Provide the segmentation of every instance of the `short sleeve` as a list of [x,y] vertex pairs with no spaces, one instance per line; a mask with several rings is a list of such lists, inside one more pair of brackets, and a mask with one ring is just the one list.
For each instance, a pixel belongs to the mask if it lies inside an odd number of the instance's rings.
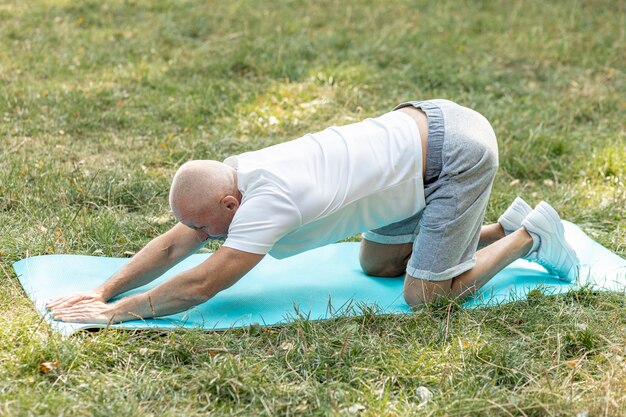
[[257,254],[267,254],[278,240],[288,233],[302,224],[302,219],[299,209],[279,187],[273,186],[266,186],[254,190],[250,195],[245,195],[230,225],[227,238],[222,246]]

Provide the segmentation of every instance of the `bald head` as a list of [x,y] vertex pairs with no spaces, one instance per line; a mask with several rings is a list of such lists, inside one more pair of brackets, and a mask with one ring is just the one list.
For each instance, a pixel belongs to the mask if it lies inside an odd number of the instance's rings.
[[220,162],[211,160],[195,160],[184,163],[177,171],[172,182],[169,199],[171,207],[177,217],[193,215],[208,210],[213,210],[225,196],[232,195],[236,192],[236,182],[233,168]]

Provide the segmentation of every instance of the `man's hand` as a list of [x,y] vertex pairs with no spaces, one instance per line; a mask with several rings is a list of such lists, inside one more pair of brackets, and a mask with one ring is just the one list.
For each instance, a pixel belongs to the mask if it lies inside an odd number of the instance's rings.
[[81,292],[69,295],[70,296],[64,296],[51,300],[46,303],[46,309],[55,311],[54,310],[67,308],[77,304],[78,303],[99,301],[100,302],[105,302],[104,298],[100,292],[95,290],[91,290],[89,291]]
[[106,303],[100,292],[85,292],[54,300],[47,304],[54,319],[70,322],[101,323],[118,322],[169,315],[184,311],[209,299],[219,292],[231,286],[261,261],[263,255],[244,252],[226,247],[222,247],[199,265],[176,275],[167,281],[145,292],[127,296],[113,303]]
[[[66,303],[56,307],[51,307],[51,316],[56,320],[68,322],[97,323],[103,323],[107,324],[116,321],[120,321],[115,319],[113,311],[113,304],[108,304],[94,298],[84,298],[79,301],[75,301],[71,304]],[[72,296],[71,300],[75,300],[81,295],[87,294],[83,293]]]

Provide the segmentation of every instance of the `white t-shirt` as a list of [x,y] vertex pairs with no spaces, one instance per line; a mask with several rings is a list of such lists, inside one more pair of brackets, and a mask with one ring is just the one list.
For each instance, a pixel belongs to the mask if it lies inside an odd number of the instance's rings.
[[282,258],[344,239],[355,234],[387,225],[409,217],[425,207],[422,173],[422,155],[419,131],[413,118],[401,111],[393,111],[379,117],[344,126],[334,127],[290,141],[259,150],[229,157],[223,162],[237,169],[238,187],[242,194],[242,201],[231,223],[224,246],[256,254],[269,254],[276,258]]

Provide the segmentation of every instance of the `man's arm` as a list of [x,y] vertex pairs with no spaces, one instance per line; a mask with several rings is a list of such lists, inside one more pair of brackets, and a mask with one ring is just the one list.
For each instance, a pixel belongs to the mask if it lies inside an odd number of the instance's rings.
[[156,279],[172,267],[190,255],[196,252],[205,242],[200,242],[194,230],[182,224],[178,223],[170,230],[152,240],[142,249],[125,265],[103,284],[93,290],[57,298],[46,304],[49,309],[66,307],[89,300],[106,302],[111,298],[126,291],[142,286]]
[[52,317],[58,320],[70,322],[79,322],[102,323],[117,322],[168,315],[183,311],[206,301],[220,291],[230,287],[260,262],[264,255],[259,255],[245,252],[226,247],[222,247],[200,265],[175,276],[166,282],[144,293],[127,297],[111,304],[100,302],[91,302],[79,303],[69,307],[52,309]]

